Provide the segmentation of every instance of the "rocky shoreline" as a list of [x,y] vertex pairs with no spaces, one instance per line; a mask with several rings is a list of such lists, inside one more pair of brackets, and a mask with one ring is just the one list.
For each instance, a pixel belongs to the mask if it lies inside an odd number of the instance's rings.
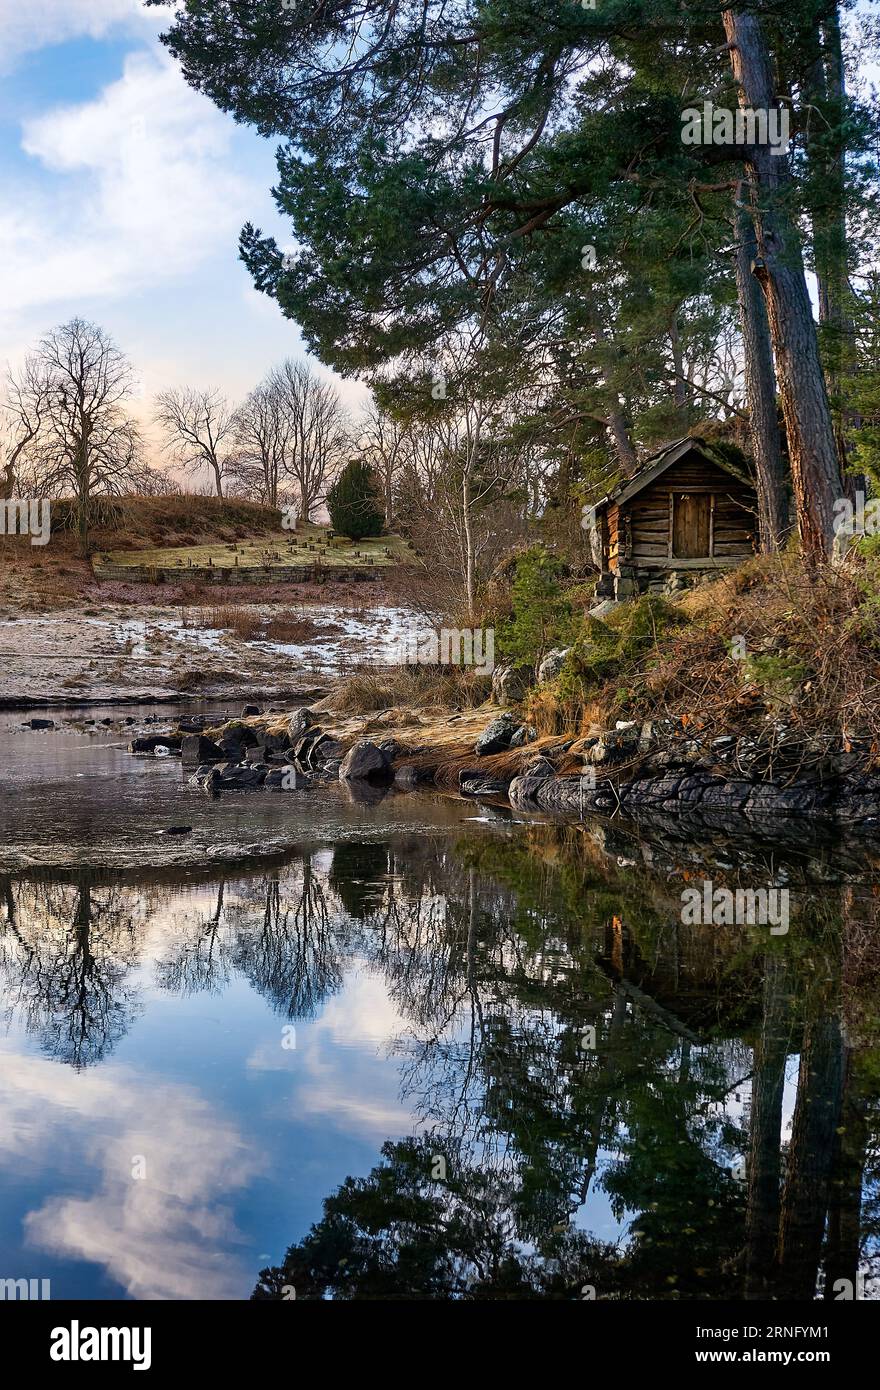
[[[880,824],[880,774],[869,770],[871,750],[850,737],[840,746],[814,739],[807,746],[800,732],[780,720],[756,734],[726,734],[704,739],[679,720],[652,724],[624,721],[580,739],[537,738],[536,731],[508,710],[487,719],[486,710],[418,720],[417,712],[385,711],[380,715],[354,717],[337,714],[324,703],[281,714],[246,705],[240,718],[211,729],[205,715],[182,718],[172,732],[136,737],[128,747],[133,754],[179,754],[193,784],[211,794],[247,790],[296,792],[333,779],[354,786],[407,790],[430,786],[471,799],[505,802],[518,811],[570,816],[680,817],[729,829],[731,818],[775,836],[804,821],[870,832]],[[387,737],[375,737],[375,725],[388,729]]]

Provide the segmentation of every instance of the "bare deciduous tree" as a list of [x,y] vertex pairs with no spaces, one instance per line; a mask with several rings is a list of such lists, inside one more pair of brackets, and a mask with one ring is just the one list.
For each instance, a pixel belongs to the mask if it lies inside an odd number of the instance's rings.
[[236,444],[235,475],[241,489],[249,493],[257,493],[264,505],[276,507],[286,471],[291,425],[287,412],[283,408],[282,394],[270,379],[259,384],[249,395],[237,413],[235,434]]
[[4,477],[1,495],[9,498],[15,493],[17,483],[27,484],[32,468],[28,461],[26,451],[38,435],[49,406],[49,379],[44,367],[36,355],[30,354],[26,360],[20,373],[7,372],[5,397],[0,425],[0,449],[2,449]]
[[386,528],[393,529],[396,507],[396,486],[408,462],[412,461],[414,454],[414,442],[413,433],[406,423],[381,408],[375,400],[371,400],[363,421],[362,451],[375,472],[382,489]]
[[297,363],[288,359],[270,374],[266,384],[275,396],[286,423],[286,444],[284,456],[284,473],[296,487],[302,519],[308,520],[324,498],[336,472],[344,462],[350,445],[349,422],[334,386],[319,379],[305,363]]
[[87,550],[89,526],[95,497],[119,495],[136,482],[142,468],[141,441],[136,424],[124,408],[134,386],[130,361],[100,327],[76,317],[45,335],[20,372],[10,374],[7,390],[6,412],[17,434],[15,463],[20,463],[31,484],[51,496],[72,495],[81,547]]
[[212,475],[216,496],[223,498],[224,482],[235,463],[236,414],[223,394],[216,388],[201,389],[186,387],[169,389],[158,396],[155,418],[166,436],[165,449],[181,467],[194,471],[206,470]]

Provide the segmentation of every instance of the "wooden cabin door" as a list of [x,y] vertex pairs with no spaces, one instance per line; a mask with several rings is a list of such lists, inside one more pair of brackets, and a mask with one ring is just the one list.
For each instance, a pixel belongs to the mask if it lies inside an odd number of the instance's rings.
[[680,559],[695,559],[706,558],[710,556],[711,493],[673,493],[672,498],[672,557]]

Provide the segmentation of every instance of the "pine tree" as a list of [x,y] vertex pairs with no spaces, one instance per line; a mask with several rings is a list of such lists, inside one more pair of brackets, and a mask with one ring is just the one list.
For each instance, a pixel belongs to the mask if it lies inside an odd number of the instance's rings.
[[328,493],[327,504],[333,528],[341,534],[355,540],[380,534],[383,526],[383,517],[378,505],[379,492],[369,465],[361,458],[352,458],[346,465]]

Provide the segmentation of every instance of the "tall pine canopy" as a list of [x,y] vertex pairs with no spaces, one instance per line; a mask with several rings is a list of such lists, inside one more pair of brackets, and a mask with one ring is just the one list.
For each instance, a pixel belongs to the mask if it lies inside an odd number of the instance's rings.
[[[851,261],[846,220],[874,206],[876,178],[871,153],[877,115],[846,94],[837,6],[828,0],[754,1],[746,11],[684,8],[675,0],[597,0],[593,9],[571,0],[380,0],[366,9],[352,0],[321,7],[299,0],[280,10],[276,0],[186,0],[164,38],[192,85],[265,135],[280,137],[275,198],[300,247],[291,258],[250,223],[241,232],[241,253],[259,288],[275,298],[320,358],[343,373],[408,377],[442,359],[445,344],[464,335],[521,387],[529,377],[549,430],[581,422],[628,473],[639,449],[686,430],[719,391],[693,370],[737,316],[746,348],[746,386],[766,544],[776,544],[781,523],[781,449],[773,421],[779,393],[803,550],[818,556],[831,546],[831,511],[849,461],[843,403]],[[740,105],[790,113],[793,140],[784,155],[755,144],[687,144],[682,140],[683,112],[707,103],[730,110]],[[813,318],[804,262],[819,279],[822,349]]]

